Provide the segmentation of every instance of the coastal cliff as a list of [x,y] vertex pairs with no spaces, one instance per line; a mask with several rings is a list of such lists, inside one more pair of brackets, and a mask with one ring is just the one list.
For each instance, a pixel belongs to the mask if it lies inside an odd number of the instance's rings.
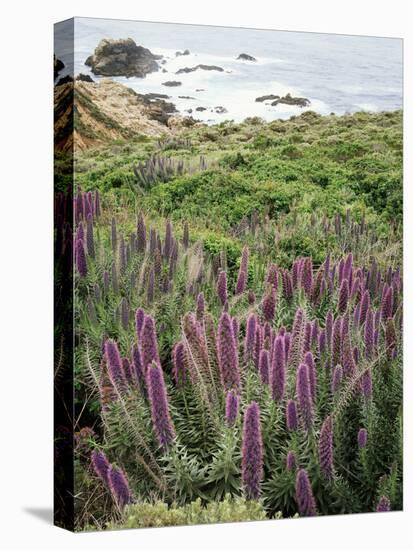
[[56,147],[60,150],[70,150],[73,146],[75,150],[81,150],[100,145],[116,139],[135,139],[141,136],[154,136],[169,135],[177,128],[194,124],[192,119],[177,115],[174,104],[165,100],[168,96],[162,96],[137,94],[134,90],[108,79],[104,79],[99,82],[88,82],[77,79],[71,80],[55,87],[54,92],[55,127],[54,127]]

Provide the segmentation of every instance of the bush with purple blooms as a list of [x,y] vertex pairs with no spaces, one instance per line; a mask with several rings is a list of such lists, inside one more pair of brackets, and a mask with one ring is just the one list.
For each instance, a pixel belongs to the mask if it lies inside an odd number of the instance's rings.
[[[88,434],[75,449],[76,529],[221,521],[398,510],[402,509],[402,370],[403,282],[397,232],[394,227],[383,233],[357,203],[350,213],[335,208],[332,215],[315,209],[312,213],[297,209],[275,214],[253,210],[228,231],[223,220],[204,223],[194,210],[164,218],[135,193],[89,193],[79,190],[74,197],[75,230],[63,223],[55,239],[65,263],[74,263],[76,427]],[[147,182],[149,172],[171,170],[159,160],[152,166],[140,165],[137,170]],[[67,199],[60,193],[56,198],[56,215],[67,209]],[[184,184],[175,193],[189,193]],[[308,254],[320,241],[324,247]],[[136,520],[139,509],[147,520]],[[304,234],[311,244],[302,248]]]

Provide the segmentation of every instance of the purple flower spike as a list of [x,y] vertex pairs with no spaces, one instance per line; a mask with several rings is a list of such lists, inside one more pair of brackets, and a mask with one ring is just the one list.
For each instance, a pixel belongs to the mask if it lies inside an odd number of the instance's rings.
[[108,473],[109,486],[113,497],[118,506],[121,508],[128,504],[132,501],[132,495],[128,483],[127,479],[124,473],[121,469],[117,469],[112,466],[110,466]]
[[373,313],[371,309],[369,309],[366,315],[364,330],[365,355],[367,359],[371,359],[373,355],[374,349],[374,318]]
[[145,377],[145,371],[143,365],[141,353],[139,348],[136,344],[132,348],[132,363],[133,375],[141,391],[145,391],[146,382]]
[[287,404],[286,415],[286,419],[287,427],[289,431],[293,431],[297,429],[298,425],[298,420],[297,409],[295,401],[290,399]]
[[129,325],[129,307],[126,298],[122,298],[121,305],[121,320],[122,326],[124,330],[127,330]]
[[178,342],[174,348],[173,355],[173,374],[175,382],[178,387],[182,387],[185,383],[186,379],[186,350],[183,342]]
[[261,482],[263,475],[263,452],[261,431],[260,418],[260,410],[257,403],[253,400],[247,408],[244,415],[242,451],[242,482],[246,498],[249,500],[256,500],[260,497],[261,491]]
[[301,284],[308,298],[311,294],[312,285],[313,279],[313,266],[311,258],[305,258],[302,271],[301,278]]
[[204,318],[205,309],[205,305],[204,294],[200,292],[197,297],[196,310],[196,316],[198,321],[202,321]]
[[332,345],[332,365],[333,367],[340,363],[341,353],[341,336],[342,322],[341,317],[335,320],[333,327],[332,342],[331,347]]
[[227,394],[226,398],[225,417],[226,422],[229,427],[233,426],[237,420],[239,409],[239,396],[234,390],[230,390]]
[[299,515],[304,516],[310,517],[316,515],[316,506],[314,497],[310,481],[307,473],[305,469],[301,469],[297,472],[296,479],[296,488],[295,486],[296,499]]
[[348,280],[344,279],[341,284],[339,292],[338,307],[338,311],[342,314],[344,314],[347,308],[349,297],[349,287]]
[[328,416],[324,421],[321,429],[319,441],[319,455],[320,469],[324,478],[330,481],[333,477],[334,470],[333,463],[333,425],[331,416]]
[[228,298],[227,285],[227,276],[225,271],[221,271],[219,274],[218,278],[217,287],[217,293],[223,307],[226,303]]
[[107,485],[108,483],[108,473],[110,466],[110,464],[104,452],[94,449],[91,454],[91,461],[95,472],[102,481]]
[[287,302],[291,301],[293,297],[293,285],[291,276],[289,271],[287,270],[283,270],[282,273],[282,288],[284,297]]
[[390,500],[385,496],[381,496],[376,510],[378,512],[389,512],[391,511],[391,507]]
[[372,379],[371,370],[370,368],[365,371],[362,377],[361,384],[361,390],[362,394],[366,400],[370,400],[372,398],[373,390]]
[[76,257],[76,264],[78,272],[81,277],[85,277],[87,274],[87,267],[85,250],[83,241],[78,239],[76,242],[76,249],[75,253]]
[[296,369],[301,361],[302,358],[304,341],[303,342],[304,330],[304,313],[302,309],[298,308],[295,314],[292,330],[289,348],[288,359],[288,368]]
[[268,323],[274,320],[275,311],[276,305],[276,292],[274,288],[275,287],[271,287],[265,296],[262,303],[262,310],[264,318]]
[[148,367],[153,361],[159,365],[160,365],[160,361],[159,357],[157,340],[155,326],[155,322],[151,316],[145,316],[145,317],[141,333],[141,341],[140,345],[142,356],[144,371],[146,372]]
[[309,369],[307,364],[302,364],[298,367],[296,382],[296,391],[299,405],[301,420],[304,428],[307,432],[311,429],[313,421],[313,405],[311,393],[311,388],[309,374]]
[[331,348],[332,336],[334,320],[333,314],[330,310],[327,314],[326,319],[326,333],[327,345],[329,349]]
[[334,369],[331,387],[332,394],[335,395],[337,392],[341,384],[343,376],[343,370],[341,365],[337,365]]
[[384,297],[383,297],[381,309],[382,313],[381,314],[382,319],[384,322],[388,319],[393,317],[393,288],[389,287],[386,292]]
[[266,278],[266,282],[273,286],[277,291],[278,285],[278,269],[276,265],[271,263],[268,269]]
[[240,271],[247,273],[248,271],[249,254],[249,250],[248,246],[244,246],[240,262],[240,266],[239,271],[242,272]]
[[126,380],[121,358],[118,347],[116,342],[112,340],[107,340],[105,343],[105,354],[107,362],[108,368],[109,377],[113,385],[121,392],[125,387]]
[[276,401],[280,402],[283,399],[285,390],[286,370],[286,358],[284,341],[284,337],[278,335],[275,340],[272,358],[272,374],[271,378],[272,386],[272,398]]
[[293,451],[288,451],[286,463],[287,471],[289,471],[291,472],[296,470],[296,460],[295,455]]
[[361,449],[365,448],[367,446],[368,434],[367,430],[365,428],[361,428],[358,433],[358,447]]
[[89,214],[87,219],[86,232],[86,238],[87,250],[90,257],[94,258],[95,256],[94,236],[93,225],[93,221],[92,214]]
[[153,427],[157,437],[159,445],[165,450],[170,446],[175,438],[175,433],[169,411],[169,406],[166,388],[162,369],[159,364],[153,363],[148,366],[147,375],[148,395],[150,403]]
[[142,212],[140,212],[137,222],[137,250],[140,254],[141,253],[145,252],[146,248],[146,227]]
[[308,365],[309,381],[310,382],[311,396],[314,403],[316,397],[317,383],[317,376],[314,359],[312,352],[306,352],[304,359],[304,363]]
[[240,295],[243,294],[246,289],[246,281],[247,277],[245,271],[240,271],[238,275],[235,292],[236,295]]
[[165,234],[164,247],[163,254],[166,259],[169,259],[172,249],[172,244],[173,239],[172,230],[172,224],[170,220],[167,220],[166,223],[165,230]]
[[326,348],[326,332],[325,330],[321,330],[318,336],[318,352],[321,354],[325,352]]
[[368,290],[365,290],[362,297],[360,305],[360,322],[361,326],[365,322],[368,309],[370,308],[370,295]]
[[142,308],[138,308],[136,311],[135,316],[135,326],[136,334],[139,341],[141,333],[141,332],[143,325],[145,316],[145,312]]
[[261,380],[263,384],[269,384],[269,366],[270,360],[269,351],[266,349],[262,349],[260,353],[259,364],[259,371]]
[[257,320],[255,315],[251,313],[247,318],[246,329],[246,333],[244,347],[244,358],[246,362],[250,361],[253,358],[255,342],[255,337],[257,324]]
[[217,344],[218,360],[221,376],[221,380],[223,385],[226,390],[234,389],[239,390],[241,386],[240,374],[238,362],[238,353],[235,339],[233,331],[232,319],[226,311],[221,316],[218,327],[218,339]]

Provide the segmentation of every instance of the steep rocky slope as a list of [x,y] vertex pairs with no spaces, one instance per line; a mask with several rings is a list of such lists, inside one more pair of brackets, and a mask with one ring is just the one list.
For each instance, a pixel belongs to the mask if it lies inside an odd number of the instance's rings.
[[55,122],[55,144],[57,149],[68,150],[74,145],[75,149],[80,150],[99,145],[117,139],[133,139],[143,135],[156,136],[173,132],[175,128],[193,124],[192,119],[182,117],[176,114],[175,106],[163,98],[138,94],[131,89],[107,79],[97,82],[87,82],[80,80],[70,81],[55,87],[54,98]]

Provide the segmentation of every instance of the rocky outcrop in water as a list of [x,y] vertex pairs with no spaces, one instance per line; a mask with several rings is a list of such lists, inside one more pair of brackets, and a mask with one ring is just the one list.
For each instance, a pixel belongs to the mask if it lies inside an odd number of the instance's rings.
[[237,58],[237,60],[241,60],[248,61],[256,62],[257,60],[256,58],[250,55],[245,53],[241,53]]
[[179,51],[178,51],[175,53],[176,57],[190,55],[190,51],[187,49],[186,48],[183,52]]
[[59,73],[65,66],[63,62],[54,55],[54,79],[56,79]]
[[193,67],[187,67],[179,69],[175,74],[177,74],[190,73],[198,70],[202,70],[223,72],[224,70],[223,68],[218,66],[212,65],[199,64]]
[[271,100],[271,101],[279,99],[280,97],[279,95],[269,94],[268,95],[264,95],[256,98],[255,101],[258,102],[262,102]]
[[276,100],[271,103],[272,106],[276,106],[279,104],[284,104],[288,105],[301,107],[301,108],[309,106],[311,103],[309,99],[300,97],[295,97],[291,96],[289,93],[284,96]]
[[167,81],[162,83],[163,86],[172,87],[177,87],[182,85],[182,82],[178,81]]
[[76,80],[86,82],[94,82],[94,80],[89,76],[91,75],[86,75],[82,73],[81,72],[78,76],[77,74]]
[[254,100],[257,102],[265,102],[270,101],[271,106],[277,106],[278,104],[282,104],[301,107],[301,108],[309,106],[311,103],[309,99],[301,97],[293,97],[289,92],[285,96],[281,96],[273,94],[269,94],[258,97]]
[[115,40],[113,39],[104,39],[100,41],[93,55],[89,56],[85,62],[86,65],[91,67],[93,73],[97,75],[110,76],[143,77],[147,74],[158,70],[159,66],[157,62],[161,57],[153,54],[150,50],[141,46],[137,46],[132,38]]

